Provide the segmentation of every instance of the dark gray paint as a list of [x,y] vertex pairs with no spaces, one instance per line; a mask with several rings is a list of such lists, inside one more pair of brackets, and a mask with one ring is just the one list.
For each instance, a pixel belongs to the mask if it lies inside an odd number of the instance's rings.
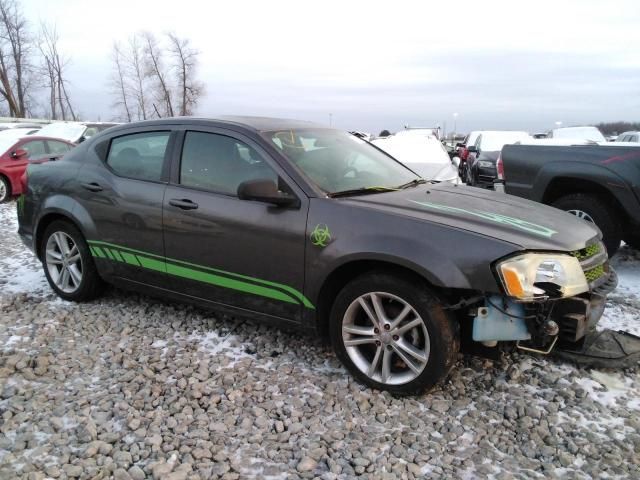
[[[379,260],[410,268],[436,286],[483,292],[501,292],[491,267],[496,260],[523,250],[570,251],[580,249],[600,234],[597,229],[565,213],[518,198],[451,184],[423,185],[402,191],[333,199],[324,197],[258,132],[280,128],[309,128],[309,123],[262,119],[214,121],[185,118],[146,122],[115,127],[90,139],[67,155],[63,161],[31,168],[24,210],[19,213],[20,233],[29,246],[38,241],[38,226],[49,213],[61,213],[75,222],[88,239],[106,241],[165,256],[285,284],[302,291],[317,307],[318,296],[328,276],[339,267],[358,260]],[[187,129],[213,131],[233,136],[256,146],[301,200],[301,208],[287,209],[177,186],[181,131]],[[97,260],[99,272],[109,281],[121,285],[151,288],[167,297],[187,299],[208,305],[212,302],[274,318],[303,322],[306,327],[314,326],[317,311],[300,307],[220,288],[206,286],[142,270],[116,267],[113,262]],[[102,162],[111,137],[146,130],[163,130],[169,128],[176,132],[176,142],[167,155],[164,182],[155,183],[117,178]],[[557,231],[548,238],[479,215],[500,215],[538,224]],[[310,233],[317,224],[326,224],[331,232],[331,240],[325,248],[311,244]],[[189,198],[199,204],[199,209],[185,212],[167,204],[171,198]],[[423,207],[414,202],[429,202],[459,209],[452,212]],[[95,182],[104,188],[101,192],[87,192],[80,184]],[[128,223],[124,215],[133,215],[140,221]]]

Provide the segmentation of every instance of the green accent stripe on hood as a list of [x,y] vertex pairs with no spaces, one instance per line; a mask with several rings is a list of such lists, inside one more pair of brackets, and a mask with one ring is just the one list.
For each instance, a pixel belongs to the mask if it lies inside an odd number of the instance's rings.
[[88,241],[93,256],[104,258],[101,249],[96,245],[101,245],[104,250],[108,250],[115,260],[124,261],[129,264],[179,277],[214,285],[295,304],[302,303],[306,308],[315,309],[314,305],[300,292],[290,286],[256,278],[165,257],[127,247],[100,241]]

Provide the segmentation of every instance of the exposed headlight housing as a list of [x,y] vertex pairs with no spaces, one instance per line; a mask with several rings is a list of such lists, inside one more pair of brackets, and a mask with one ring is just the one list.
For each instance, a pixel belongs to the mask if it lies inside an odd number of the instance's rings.
[[478,165],[479,167],[488,168],[494,167],[495,165],[493,162],[489,161],[478,161]]
[[501,261],[496,266],[497,271],[507,295],[521,301],[530,301],[552,297],[571,297],[590,290],[587,281],[578,259],[570,255],[560,254],[528,253]]

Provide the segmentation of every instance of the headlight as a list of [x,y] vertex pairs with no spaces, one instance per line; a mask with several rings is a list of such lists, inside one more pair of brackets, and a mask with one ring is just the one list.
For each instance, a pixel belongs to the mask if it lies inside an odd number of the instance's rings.
[[497,270],[505,290],[508,295],[522,301],[528,301],[543,297],[570,297],[588,291],[589,287],[578,259],[570,255],[556,254],[529,253],[505,260],[497,264]]
[[478,163],[479,167],[488,168],[494,167],[494,163],[489,161],[478,161]]

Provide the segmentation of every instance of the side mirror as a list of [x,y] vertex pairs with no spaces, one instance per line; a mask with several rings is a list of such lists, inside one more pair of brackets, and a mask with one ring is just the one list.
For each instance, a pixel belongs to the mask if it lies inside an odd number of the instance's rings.
[[457,156],[453,156],[451,160],[452,162],[456,167],[457,169],[460,165],[460,158]]
[[300,203],[299,199],[292,195],[279,191],[275,181],[268,179],[257,179],[243,182],[238,186],[237,193],[239,199],[244,200],[251,200],[274,204],[278,206],[299,207]]
[[475,154],[479,153],[479,149],[477,147],[473,146],[468,146],[467,149],[469,153],[475,153]]
[[11,158],[16,159],[20,159],[18,158],[24,157],[28,155],[28,153],[25,149],[19,148],[18,148],[10,154]]

